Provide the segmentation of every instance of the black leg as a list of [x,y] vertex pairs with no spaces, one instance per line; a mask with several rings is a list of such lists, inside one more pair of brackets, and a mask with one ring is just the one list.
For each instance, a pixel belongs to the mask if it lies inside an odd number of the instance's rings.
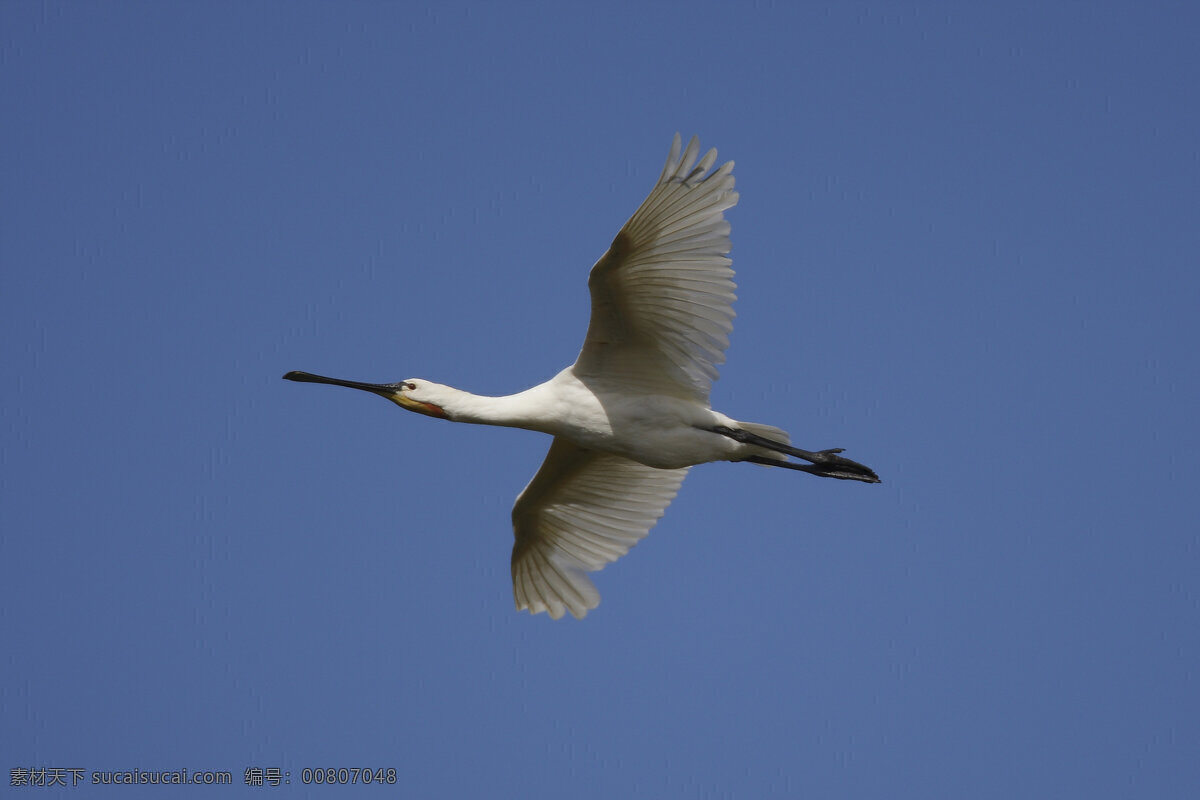
[[789,468],[820,476],[848,480],[855,480],[879,484],[880,480],[873,470],[857,462],[842,457],[836,454],[843,452],[843,448],[834,448],[820,451],[810,451],[773,441],[741,429],[734,429],[723,426],[717,426],[711,431],[743,443],[750,444],[811,462],[812,466],[795,464],[784,460],[778,460],[757,456],[753,456],[743,459],[749,462]]

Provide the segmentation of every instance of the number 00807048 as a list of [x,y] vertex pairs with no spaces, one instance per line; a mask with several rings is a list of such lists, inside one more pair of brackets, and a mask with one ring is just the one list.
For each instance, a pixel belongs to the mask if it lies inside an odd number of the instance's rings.
[[374,770],[367,768],[304,768],[301,773],[302,784],[367,784],[372,783],[395,784],[397,777],[395,768],[379,768]]

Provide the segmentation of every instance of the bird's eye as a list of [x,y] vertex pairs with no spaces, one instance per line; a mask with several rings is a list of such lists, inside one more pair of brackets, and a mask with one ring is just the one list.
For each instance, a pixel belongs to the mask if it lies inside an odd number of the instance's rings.
[[409,391],[414,390],[416,387],[414,383],[410,382],[404,382],[402,388]]

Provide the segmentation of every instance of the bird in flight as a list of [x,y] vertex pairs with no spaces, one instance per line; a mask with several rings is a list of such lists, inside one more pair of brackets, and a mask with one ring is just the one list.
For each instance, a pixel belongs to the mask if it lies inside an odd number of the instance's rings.
[[575,363],[542,384],[506,397],[481,396],[416,377],[388,384],[364,383],[293,371],[283,376],[287,380],[345,386],[377,394],[407,410],[450,421],[516,427],[554,436],[543,464],[516,500],[511,516],[515,537],[511,567],[516,607],[560,619],[567,610],[578,619],[599,604],[599,593],[587,574],[619,558],[648,533],[674,498],[691,465],[719,461],[747,462],[796,470],[823,477],[879,483],[872,469],[840,456],[841,448],[809,451],[791,446],[788,434],[776,427],[736,420],[710,408],[709,396],[732,329],[734,290],[728,223],[723,212],[737,203],[731,160],[714,170],[718,152],[712,148],[702,158],[696,137],[682,150],[678,133],[655,186],[590,272],[591,317],[582,349]]

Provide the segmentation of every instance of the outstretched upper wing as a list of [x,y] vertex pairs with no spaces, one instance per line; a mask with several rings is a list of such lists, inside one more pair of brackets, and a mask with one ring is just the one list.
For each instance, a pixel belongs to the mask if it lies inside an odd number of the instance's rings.
[[512,556],[512,573],[516,606],[534,613],[546,611],[557,620],[567,609],[578,619],[599,604],[599,593],[585,572],[598,570],[621,556],[648,533],[673,499],[688,469],[660,470],[614,455],[590,451],[557,436],[539,470],[518,498],[512,512],[515,540]]
[[718,154],[713,148],[697,163],[699,143],[694,137],[681,155],[678,133],[660,178],[651,193],[617,235],[607,253],[593,266],[589,277],[592,311],[585,343],[573,369],[579,377],[597,376],[636,384],[706,401],[731,332],[735,283],[728,255],[730,227],[722,212],[737,203],[731,160],[709,174]]

